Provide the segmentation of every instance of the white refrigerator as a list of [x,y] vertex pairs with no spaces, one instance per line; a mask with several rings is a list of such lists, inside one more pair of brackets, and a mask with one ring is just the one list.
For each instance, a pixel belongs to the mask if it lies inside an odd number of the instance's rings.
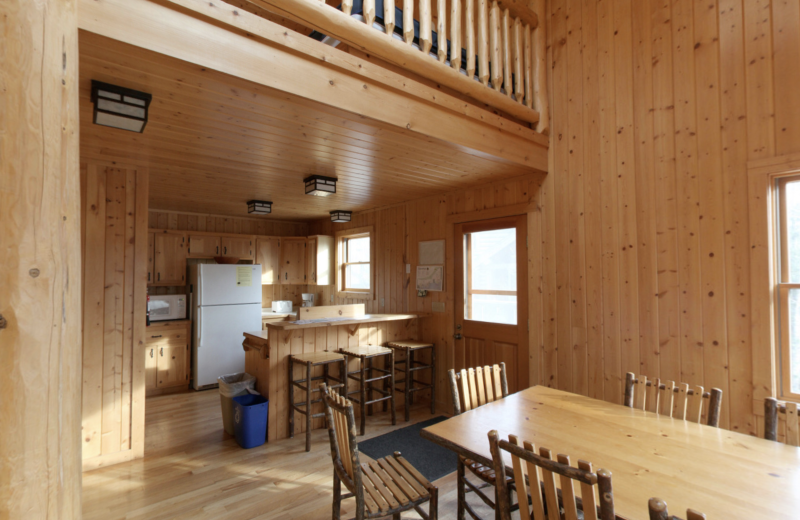
[[199,264],[190,266],[190,280],[192,295],[193,343],[193,387],[197,390],[215,387],[219,376],[245,371],[245,355],[242,345],[244,332],[259,331],[261,327],[262,294],[261,287],[261,265],[243,265]]

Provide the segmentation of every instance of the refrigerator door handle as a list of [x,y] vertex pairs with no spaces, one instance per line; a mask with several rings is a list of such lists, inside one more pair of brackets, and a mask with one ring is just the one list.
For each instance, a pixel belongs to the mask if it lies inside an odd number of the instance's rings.
[[198,325],[197,333],[196,348],[200,349],[201,343],[203,322],[202,317],[202,307],[197,307],[197,327]]

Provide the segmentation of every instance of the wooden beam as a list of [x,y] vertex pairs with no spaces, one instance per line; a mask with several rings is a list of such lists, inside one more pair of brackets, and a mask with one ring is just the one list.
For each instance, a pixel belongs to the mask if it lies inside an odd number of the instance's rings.
[[250,81],[345,110],[413,132],[455,143],[471,154],[546,171],[548,138],[531,130],[430,87],[425,86],[362,59],[339,51],[286,28],[220,1],[216,3],[199,0],[166,0],[162,2],[147,0],[107,0],[103,2],[80,0],[79,23],[81,29],[206,67]]
[[0,4],[2,15],[0,74],[2,89],[0,100],[0,133],[3,137],[0,158],[0,312],[4,324],[0,329],[0,364],[3,368],[0,384],[3,401],[0,425],[0,464],[3,474],[0,489],[0,514],[5,518],[38,518],[79,519],[81,515],[81,309],[78,113],[78,0],[3,0]]
[[336,8],[314,0],[247,0],[255,5],[284,16],[293,16],[304,24],[348,44],[408,70],[423,77],[440,83],[529,123],[538,123],[539,113],[516,103],[506,96],[485,87],[453,69],[449,70],[416,49],[392,38],[382,38],[369,26],[354,18],[345,15]]

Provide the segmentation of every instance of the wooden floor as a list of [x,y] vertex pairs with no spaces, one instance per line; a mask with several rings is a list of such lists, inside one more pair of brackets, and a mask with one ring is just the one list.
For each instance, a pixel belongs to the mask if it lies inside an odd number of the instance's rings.
[[[223,432],[218,392],[206,391],[149,398],[146,402],[146,446],[144,459],[87,472],[83,477],[83,510],[85,520],[145,519],[150,520],[181,519],[322,519],[331,517],[332,469],[327,430],[314,430],[312,437],[312,452],[304,452],[304,436],[274,442],[249,450],[240,449],[234,439]],[[456,518],[455,472],[437,481],[440,492],[439,513],[441,519]],[[388,414],[382,413],[368,418],[366,439],[409,425],[401,420],[393,428]],[[412,423],[431,418],[427,405],[421,404],[412,409]],[[342,518],[354,517],[353,500],[346,500]],[[402,518],[420,518],[416,513],[407,513]],[[494,516],[484,507],[482,516],[489,518]]]

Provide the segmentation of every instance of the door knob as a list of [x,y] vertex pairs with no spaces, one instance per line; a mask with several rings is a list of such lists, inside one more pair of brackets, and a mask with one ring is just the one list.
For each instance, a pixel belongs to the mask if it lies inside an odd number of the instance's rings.
[[453,337],[457,340],[459,340],[463,339],[463,336],[459,333],[455,333]]

